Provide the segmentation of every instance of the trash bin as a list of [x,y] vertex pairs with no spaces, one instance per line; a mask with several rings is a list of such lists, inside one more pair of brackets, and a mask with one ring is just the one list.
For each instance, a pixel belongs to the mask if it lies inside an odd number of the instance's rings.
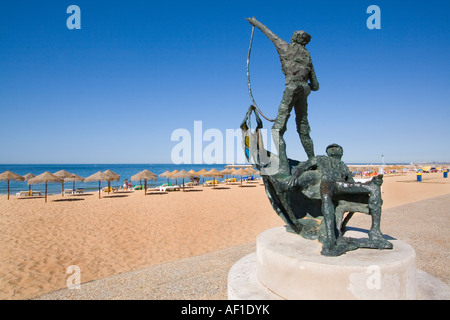
[[447,178],[448,176],[448,170],[447,170],[443,172],[443,178]]
[[420,172],[418,173],[417,174],[417,181],[420,182],[422,181],[422,173]]

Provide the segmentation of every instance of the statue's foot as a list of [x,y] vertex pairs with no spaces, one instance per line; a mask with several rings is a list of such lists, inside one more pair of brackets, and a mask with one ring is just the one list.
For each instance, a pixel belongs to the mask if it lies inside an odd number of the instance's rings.
[[379,233],[371,234],[369,231],[369,242],[373,244],[377,249],[392,249],[393,247],[392,243],[391,243],[385,239],[381,233]]
[[342,239],[338,240],[337,244],[333,246],[324,246],[322,249],[321,254],[325,256],[339,256],[347,252],[347,251],[351,251],[357,249],[359,246],[350,238],[340,238]]
[[379,232],[369,232],[369,238],[367,238],[357,239],[358,247],[363,248],[384,249],[392,249],[393,247],[392,243],[391,243],[382,237],[384,236]]
[[321,254],[325,256],[338,256],[339,254],[338,255],[334,247],[323,247],[321,251]]

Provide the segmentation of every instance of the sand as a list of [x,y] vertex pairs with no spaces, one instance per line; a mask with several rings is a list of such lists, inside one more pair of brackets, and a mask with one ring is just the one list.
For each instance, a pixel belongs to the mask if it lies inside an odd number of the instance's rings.
[[[8,201],[4,195],[0,197],[0,299],[27,299],[67,287],[67,267],[74,265],[80,267],[82,283],[189,257],[254,242],[257,235],[266,229],[283,225],[283,221],[273,211],[260,181],[255,181],[242,188],[238,185],[224,185],[217,188],[207,187],[194,187],[185,192],[152,193],[144,197],[144,192],[102,194],[101,200],[97,193],[69,196],[51,195],[47,204],[43,198],[18,199],[14,196]],[[442,179],[442,173],[424,174],[422,183],[416,182],[415,174],[385,177],[383,187],[384,210],[450,193],[450,179]],[[414,223],[407,223],[407,227],[399,228],[396,224],[409,217],[399,214],[394,217],[382,217],[382,231],[386,228],[391,236],[417,233]],[[355,216],[355,223],[369,228],[367,215]],[[444,210],[440,219],[443,230],[448,230],[448,211]],[[448,276],[447,263],[442,263],[438,267]],[[447,244],[450,237],[446,231],[444,238]],[[424,264],[427,257],[421,257]]]

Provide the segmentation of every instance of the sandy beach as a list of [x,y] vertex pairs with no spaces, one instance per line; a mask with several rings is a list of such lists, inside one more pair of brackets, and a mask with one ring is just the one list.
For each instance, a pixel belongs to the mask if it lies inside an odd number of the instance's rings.
[[[8,201],[5,194],[0,197],[0,299],[27,299],[67,287],[68,266],[77,265],[81,271],[81,282],[86,282],[222,249],[253,242],[258,234],[269,228],[283,225],[283,221],[274,212],[267,198],[261,181],[254,181],[243,185],[221,185],[216,188],[199,186],[187,189],[187,192],[150,192],[145,196],[143,190],[126,193],[103,193],[100,200],[97,193],[68,196],[51,195],[47,204],[43,198],[19,199],[14,196]],[[418,267],[430,270],[443,281],[450,283],[450,273],[447,256],[450,240],[448,229],[449,211],[444,209],[444,216],[434,216],[432,212],[423,211],[423,217],[410,217],[406,211],[395,216],[382,216],[381,230],[389,235],[407,241],[414,247],[414,241],[429,241],[430,250],[418,251]],[[383,187],[383,210],[444,195],[450,195],[450,179],[444,179],[441,172],[424,174],[422,182],[417,182],[415,174],[385,177]],[[369,229],[370,217],[360,214],[355,216],[349,225]],[[426,257],[434,251],[440,251],[441,255]]]

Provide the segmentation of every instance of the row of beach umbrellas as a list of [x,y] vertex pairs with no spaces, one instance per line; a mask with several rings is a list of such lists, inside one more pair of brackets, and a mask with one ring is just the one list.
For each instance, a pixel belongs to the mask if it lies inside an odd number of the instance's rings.
[[[111,181],[120,181],[120,175],[110,170],[107,170],[103,172],[100,171],[86,178],[84,178],[74,173],[70,173],[64,170],[59,171],[53,174],[47,171],[37,176],[31,173],[29,173],[24,176],[16,174],[8,170],[0,174],[0,181],[7,181],[7,187],[8,201],[10,196],[9,181],[27,181],[31,191],[31,184],[41,184],[45,183],[45,202],[47,202],[47,183],[62,183],[62,196],[64,196],[64,182],[73,182],[73,190],[75,190],[75,182],[99,182],[99,198],[101,198],[101,182],[105,181],[108,182],[108,193],[110,190],[110,185]],[[161,177],[165,177],[168,179],[183,179],[183,192],[184,190],[184,179],[196,176],[211,177],[215,179],[223,177],[225,175],[241,175],[241,186],[242,184],[242,176],[256,173],[259,172],[250,167],[249,168],[229,169],[227,168],[221,171],[214,169],[209,170],[203,169],[197,172],[193,170],[188,171],[182,170],[167,171],[159,175]],[[144,180],[145,184],[144,187],[146,195],[147,192],[147,180],[157,180],[157,175],[146,169],[130,177],[132,181]],[[215,188],[215,183],[212,184]]]
[[[183,191],[184,189],[184,179],[194,177],[194,176],[211,177],[215,180],[217,178],[221,178],[226,175],[237,175],[241,176],[241,186],[242,184],[242,176],[246,176],[246,175],[258,173],[258,171],[250,167],[245,169],[244,168],[234,169],[235,168],[229,169],[227,168],[223,170],[219,171],[216,169],[212,169],[208,171],[205,168],[197,172],[193,170],[188,171],[182,170],[181,171],[175,170],[171,172],[167,171],[158,176],[175,179],[181,178],[183,181]],[[216,183],[213,183],[213,187],[215,188]]]
[[12,172],[8,170],[0,174],[0,181],[7,181],[7,195],[8,201],[10,193],[9,186],[10,181],[28,181],[28,185],[31,187],[32,184],[45,184],[45,202],[47,202],[47,189],[48,183],[62,183],[62,196],[64,196],[64,182],[73,182],[73,190],[75,190],[75,182],[84,182],[99,181],[99,198],[100,196],[100,187],[101,181],[108,181],[108,186],[111,181],[119,181],[120,177],[121,176],[109,170],[102,172],[98,172],[86,178],[84,178],[74,173],[70,173],[64,170],[59,171],[53,174],[47,171],[37,176],[29,172],[26,176],[21,176]]

